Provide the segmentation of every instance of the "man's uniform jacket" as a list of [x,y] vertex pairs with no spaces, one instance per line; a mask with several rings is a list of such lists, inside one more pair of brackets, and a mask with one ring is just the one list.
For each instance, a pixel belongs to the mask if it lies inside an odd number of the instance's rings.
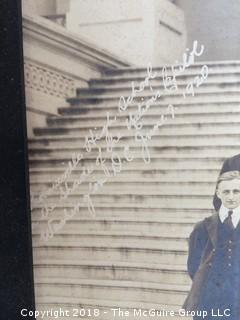
[[[220,221],[218,213],[215,214],[205,219],[197,224],[190,236],[189,246],[188,267],[188,272],[193,281],[190,292],[184,304],[183,308],[190,311],[203,310],[210,310],[213,308],[219,308],[223,306],[231,306],[232,314],[240,314],[240,264],[237,262],[240,261],[240,224],[233,230]],[[228,235],[225,239],[223,231],[226,230]],[[228,320],[239,319],[234,316]]]
[[[215,214],[196,224],[194,229],[190,236],[189,243],[188,272],[193,281],[190,292],[183,306],[184,309],[191,311],[199,310],[202,306],[202,301],[207,301],[212,299],[214,292],[209,292],[209,288],[215,279],[216,265],[214,270],[212,268],[217,247],[218,237],[219,216],[216,212]],[[235,170],[240,171],[240,154],[226,160],[223,165],[220,174],[226,172]],[[213,202],[214,208],[218,211],[221,205],[221,200],[219,200],[215,194]],[[236,281],[240,290],[240,279],[239,275],[236,280]],[[238,304],[240,307],[240,298]],[[230,318],[231,320],[236,318]]]
[[190,292],[183,306],[184,309],[192,311],[198,309],[202,296],[208,293],[205,292],[206,282],[209,281],[209,275],[213,258],[215,253],[217,241],[217,237],[218,215],[216,214],[196,224],[194,229],[190,236],[189,243],[188,270],[188,272],[192,280],[194,279]]

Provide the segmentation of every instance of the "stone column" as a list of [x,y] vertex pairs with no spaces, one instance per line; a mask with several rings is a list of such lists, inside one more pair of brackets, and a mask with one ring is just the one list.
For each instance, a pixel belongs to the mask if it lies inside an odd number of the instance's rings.
[[80,35],[92,43],[119,56],[137,66],[145,66],[150,62],[155,65],[175,62],[182,54],[185,48],[185,28],[183,11],[168,0],[71,0],[69,13],[67,15],[66,27],[70,30]]

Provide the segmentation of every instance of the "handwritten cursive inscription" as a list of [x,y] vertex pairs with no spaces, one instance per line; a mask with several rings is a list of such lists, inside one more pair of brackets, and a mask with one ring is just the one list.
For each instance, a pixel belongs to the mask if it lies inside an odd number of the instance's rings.
[[[136,145],[145,164],[151,163],[151,156],[149,144],[153,136],[159,134],[159,131],[164,124],[175,119],[177,108],[170,104],[157,115],[155,123],[146,131],[145,119],[152,106],[157,106],[158,101],[164,98],[165,95],[180,94],[185,98],[195,95],[195,89],[201,86],[208,78],[208,68],[205,64],[201,69],[200,74],[194,77],[187,84],[181,91],[177,77],[189,67],[195,63],[195,59],[203,54],[204,50],[204,45],[199,46],[197,41],[194,41],[192,50],[187,49],[183,55],[182,62],[169,67],[163,67],[160,72],[154,71],[151,64],[148,65],[145,79],[138,84],[131,82],[131,93],[128,97],[122,96],[119,98],[118,107],[116,115],[111,115],[108,111],[106,114],[106,120],[103,126],[100,130],[94,129],[90,129],[84,140],[83,150],[88,155],[93,152],[98,153],[94,157],[93,162],[83,166],[84,157],[84,153],[73,154],[64,173],[57,179],[52,184],[51,188],[41,192],[38,196],[32,194],[32,209],[41,207],[41,223],[37,224],[40,230],[41,240],[46,241],[50,239],[65,226],[68,220],[72,219],[76,214],[80,214],[80,210],[84,203],[93,218],[96,213],[92,196],[100,192],[107,182],[121,173],[124,167],[135,159],[135,152],[131,150],[130,143]],[[88,185],[79,200],[71,209],[64,208],[61,216],[55,217],[54,212],[57,207],[64,207],[64,204],[74,192],[78,190],[83,184]],[[125,117],[124,124],[127,133],[125,137],[119,133],[115,134],[113,132],[114,127],[118,124],[120,116]],[[81,164],[81,173],[73,181],[69,181],[73,172]],[[48,199],[56,190],[58,195],[58,200],[52,204]],[[161,81],[163,90],[153,85],[153,81],[157,79]],[[143,97],[143,91],[149,92]],[[42,222],[46,222],[43,228]]]

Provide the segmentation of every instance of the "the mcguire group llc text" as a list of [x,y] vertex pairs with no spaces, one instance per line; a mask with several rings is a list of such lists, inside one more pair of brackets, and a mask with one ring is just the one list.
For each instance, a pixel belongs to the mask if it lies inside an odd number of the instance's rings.
[[34,319],[43,319],[48,317],[52,317],[54,319],[60,319],[60,317],[79,318],[85,317],[91,319],[100,317],[107,314],[112,316],[114,318],[122,319],[126,319],[129,317],[143,318],[146,317],[162,317],[163,319],[166,317],[176,317],[196,316],[200,316],[207,319],[207,316],[216,317],[216,319],[219,317],[231,317],[231,309],[225,309],[222,310],[218,309],[212,309],[209,311],[203,310],[191,311],[187,311],[183,309],[176,310],[154,309],[154,308],[146,310],[147,309],[136,308],[128,310],[121,308],[111,308],[107,309],[93,308],[71,308],[73,309],[57,308],[59,309],[39,310],[35,310],[21,309],[21,318],[30,317]]

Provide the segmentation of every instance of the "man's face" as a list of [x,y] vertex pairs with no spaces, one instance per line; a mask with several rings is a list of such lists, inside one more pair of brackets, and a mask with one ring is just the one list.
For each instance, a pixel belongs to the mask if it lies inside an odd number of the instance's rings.
[[234,180],[224,181],[220,182],[216,193],[219,199],[221,199],[222,203],[226,208],[230,209],[234,209],[240,206],[240,180],[236,179],[232,179]]

